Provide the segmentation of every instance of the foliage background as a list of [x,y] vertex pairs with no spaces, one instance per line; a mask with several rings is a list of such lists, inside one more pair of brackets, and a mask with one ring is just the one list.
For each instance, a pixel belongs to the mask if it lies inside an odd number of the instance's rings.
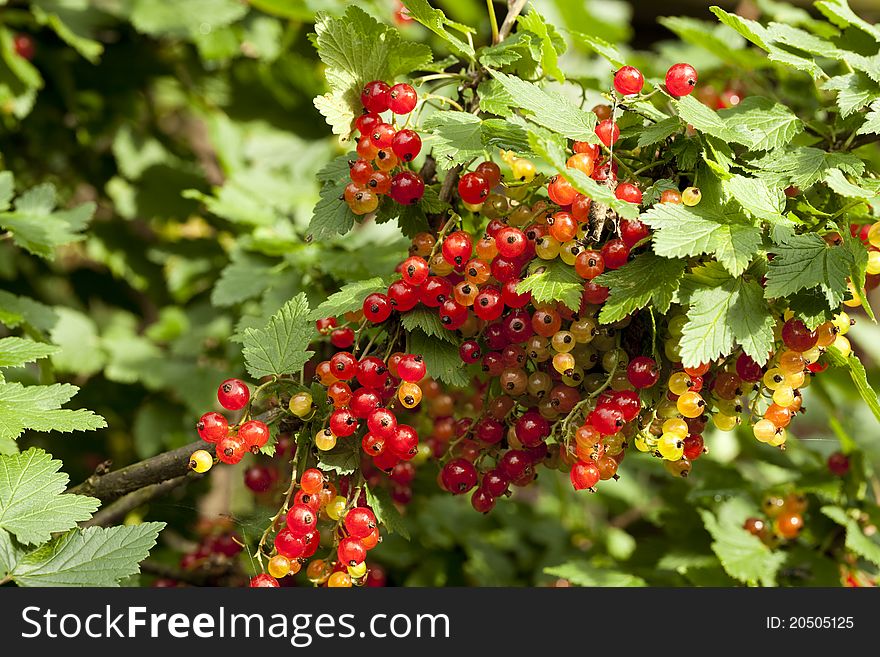
[[[14,173],[17,191],[50,181],[66,204],[97,203],[96,217],[83,239],[61,248],[51,262],[29,254],[7,241],[0,241],[0,289],[44,303],[52,312],[37,330],[62,349],[42,365],[8,371],[7,380],[72,382],[83,388],[72,406],[91,409],[107,419],[108,428],[78,435],[29,433],[19,447],[41,446],[62,460],[73,482],[83,480],[106,458],[120,466],[193,441],[195,418],[213,406],[217,381],[243,371],[238,337],[245,327],[260,326],[292,296],[305,291],[313,307],[345,281],[387,274],[409,247],[392,223],[365,226],[342,238],[308,241],[308,226],[319,191],[318,171],[343,150],[311,102],[326,89],[321,65],[309,39],[317,9],[340,15],[349,4],[340,0],[41,0],[0,4],[0,165]],[[797,440],[783,455],[736,434],[706,433],[711,450],[686,481],[672,479],[643,459],[627,459],[621,480],[593,496],[576,494],[552,476],[485,517],[475,514],[467,502],[437,491],[432,468],[424,466],[407,519],[411,542],[392,534],[375,554],[394,584],[416,585],[548,585],[563,577],[580,584],[733,584],[710,545],[755,512],[767,491],[796,489],[821,496],[840,484],[825,473],[824,458],[834,450],[860,448],[870,463],[880,464],[880,431],[843,372],[829,372],[810,392],[809,413],[797,422]],[[691,61],[711,85],[727,80],[749,87],[761,78],[741,61],[734,66],[701,45],[707,32],[737,50],[745,43],[714,20],[704,3],[688,3],[689,18],[644,29],[647,3],[636,3],[636,24],[628,2],[545,0],[533,4],[570,39],[574,31],[633,46],[628,61],[656,75],[673,61]],[[240,535],[252,538],[265,514],[241,484],[242,468],[216,468],[211,477],[132,513],[127,521],[160,520],[169,523],[151,559],[172,565],[194,537],[191,530],[197,516],[230,515]],[[841,576],[835,563],[818,552],[794,546],[783,567],[752,573],[745,579],[766,584],[837,584]],[[611,67],[574,39],[562,62],[574,81],[596,89]],[[476,0],[438,2],[454,20],[477,27],[477,44],[490,34],[484,3]],[[852,333],[875,385],[880,381],[880,330],[864,321]],[[808,541],[838,531],[813,500],[806,527]],[[36,55],[30,66],[11,51],[12,34],[23,31],[35,36]],[[393,1],[369,0],[357,4],[384,22],[391,22]],[[406,38],[437,44],[424,27],[402,25]],[[761,1],[757,7],[793,19],[791,6]],[[721,525],[710,535],[704,514],[711,508]],[[775,562],[770,551],[751,556]],[[601,97],[590,90],[588,108]],[[0,442],[0,454],[14,447]]]

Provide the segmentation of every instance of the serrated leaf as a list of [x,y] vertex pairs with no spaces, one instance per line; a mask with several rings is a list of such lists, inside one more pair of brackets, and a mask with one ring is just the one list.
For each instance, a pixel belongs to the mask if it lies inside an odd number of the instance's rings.
[[25,429],[46,432],[52,431],[65,432],[93,430],[106,427],[106,420],[90,411],[61,409],[61,405],[69,401],[79,388],[68,384],[55,384],[47,386],[24,386],[18,383],[0,383],[0,439],[17,439]]
[[812,330],[816,329],[819,325],[832,320],[834,315],[824,294],[817,288],[806,289],[788,297],[789,309]]
[[390,494],[386,488],[376,487],[375,488],[367,486],[365,490],[368,504],[373,511],[379,524],[385,527],[389,533],[397,533],[409,540],[410,536],[402,517],[391,498]]
[[863,31],[878,41],[880,41],[880,29],[864,20],[854,13],[845,0],[821,0],[815,3],[816,8],[823,14],[833,23],[839,27],[844,27],[853,26]]
[[338,291],[331,295],[308,315],[308,319],[313,321],[319,319],[330,317],[338,317],[348,312],[361,309],[365,297],[375,292],[386,292],[388,283],[381,277],[375,277],[369,279],[348,283]]
[[411,332],[416,329],[419,329],[430,336],[453,343],[455,342],[452,331],[445,328],[440,320],[438,312],[434,309],[420,306],[410,311],[401,314],[401,322],[405,330]]
[[87,315],[66,307],[57,307],[55,311],[59,319],[49,333],[50,340],[59,347],[58,352],[52,355],[52,362],[57,371],[69,372],[85,376],[90,376],[101,370],[106,362],[106,354],[102,346],[95,322]]
[[230,263],[223,268],[211,293],[211,301],[215,306],[228,307],[259,296],[274,283],[273,274],[277,267],[277,262],[260,255],[241,252],[233,253]]
[[880,421],[880,401],[876,392],[869,383],[867,379],[867,374],[864,366],[856,355],[852,354],[846,357],[833,345],[827,348],[827,356],[830,364],[836,367],[844,367],[848,369],[851,378],[855,386],[863,400],[872,412],[879,423]]
[[804,289],[819,287],[823,292],[832,308],[838,307],[846,297],[848,290],[847,281],[854,261],[852,253],[846,248],[841,246],[831,246],[816,234],[792,235],[785,243],[773,247],[772,251],[775,257],[769,262],[765,292],[766,298],[782,298]]
[[880,95],[880,86],[866,75],[858,72],[834,77],[828,80],[822,87],[823,89],[837,92],[837,103],[843,119],[869,104]]
[[705,202],[692,208],[674,204],[658,204],[641,215],[641,220],[653,228],[653,250],[659,255],[669,258],[685,257],[712,253],[734,277],[743,273],[761,246],[761,230],[748,222],[741,213],[730,208],[713,207]]
[[625,65],[625,58],[615,46],[607,41],[597,36],[575,31],[571,31],[571,37],[577,42],[579,42],[608,61],[615,69],[619,69]]
[[585,561],[572,561],[558,566],[545,568],[543,573],[568,580],[572,584],[583,587],[642,587],[647,586],[646,581],[635,575],[607,568],[598,568]]
[[395,220],[401,233],[405,236],[412,238],[418,233],[429,230],[428,220],[426,214],[426,204],[431,204],[431,199],[427,199],[430,188],[426,187],[425,197],[418,203],[407,205],[402,205],[392,202],[383,203],[376,214],[375,223],[380,224]]
[[660,17],[657,22],[676,34],[685,42],[698,47],[712,54],[720,60],[748,70],[760,66],[763,62],[763,57],[751,50],[745,48],[745,42],[737,32],[728,26],[688,17]]
[[847,548],[859,556],[880,567],[880,544],[873,540],[865,534],[857,520],[849,516],[844,508],[828,505],[820,509],[823,514],[846,529],[845,538],[845,544]]
[[540,63],[545,75],[551,76],[560,82],[565,82],[565,77],[558,64],[558,57],[566,51],[565,43],[558,34],[553,26],[547,23],[543,17],[533,8],[525,15],[520,15],[517,20],[518,24],[518,30],[525,30],[537,35],[540,45]]
[[427,0],[403,0],[402,4],[406,7],[411,18],[417,21],[442,38],[454,52],[473,61],[475,56],[475,51],[471,45],[449,32],[446,27],[451,26],[461,31],[472,31],[471,29],[449,20],[442,10],[431,7]]
[[514,106],[524,110],[532,121],[552,131],[571,139],[599,143],[594,131],[597,122],[596,114],[580,109],[559,92],[547,91],[535,84],[507,74],[496,71],[490,71],[492,75],[502,86],[510,96]]
[[430,336],[417,328],[409,334],[409,351],[414,354],[420,355],[424,358],[429,376],[438,379],[451,386],[462,387],[469,383],[470,378],[462,364],[457,345]]
[[713,538],[712,549],[718,557],[725,571],[732,577],[742,582],[755,585],[774,586],[776,582],[776,576],[786,557],[784,552],[771,550],[757,537],[749,533],[739,525],[731,523],[721,523],[709,510],[699,509],[706,529]]
[[57,346],[16,337],[0,338],[0,367],[17,367],[51,355],[59,351]]
[[858,135],[869,134],[880,134],[880,101],[876,101],[871,104],[870,111],[866,113],[864,122],[857,132]]
[[350,134],[353,120],[361,108],[360,93],[365,84],[373,80],[393,80],[429,63],[433,56],[426,45],[403,40],[396,29],[381,24],[357,6],[349,6],[344,16],[337,18],[321,11],[316,15],[314,40],[320,59],[326,66],[326,76],[331,92],[315,98],[315,105],[328,121],[335,133],[345,138]]
[[736,200],[746,212],[757,219],[773,222],[786,221],[782,214],[785,208],[785,195],[783,190],[771,188],[767,182],[759,178],[754,178],[737,175],[732,175],[721,183],[726,192]]
[[312,237],[318,240],[328,239],[338,235],[345,235],[353,228],[355,216],[343,198],[344,184],[326,185],[320,190],[320,199],[314,208],[309,225],[309,232]]
[[347,439],[339,439],[336,446],[331,450],[318,452],[318,467],[323,470],[329,472],[335,472],[341,475],[352,474],[355,470],[360,468],[360,448],[359,441],[349,438]]
[[0,456],[0,527],[15,536],[18,541],[25,544],[38,544],[49,540],[52,534],[69,530],[79,522],[89,519],[101,504],[96,498],[63,493],[69,484],[69,476],[59,471],[63,464],[41,449],[32,448],[20,454]]
[[44,546],[21,557],[10,574],[15,583],[24,587],[47,587],[118,586],[120,580],[139,572],[139,565],[148,555],[165,523],[151,522],[138,525],[106,528],[92,527],[82,530],[75,529]]
[[301,293],[286,303],[279,312],[272,317],[265,328],[258,330],[250,328],[245,330],[243,340],[243,354],[248,372],[257,379],[267,376],[297,373],[314,353],[307,348],[313,336],[313,325],[308,318],[309,308],[305,293]]
[[482,120],[474,114],[450,110],[436,113],[424,122],[423,127],[431,132],[430,143],[435,158],[440,169],[446,171],[459,164],[463,164],[483,153],[482,128]]
[[705,285],[689,289],[682,302],[688,305],[687,318],[679,344],[682,362],[687,368],[710,362],[732,353],[736,345],[740,345],[747,354],[760,364],[766,363],[774,346],[773,319],[759,283],[741,277],[736,279],[727,275],[723,278],[718,277]]
[[[843,172],[838,169],[830,169],[822,180],[836,193],[849,198],[863,199],[869,201],[874,200],[880,193],[873,180],[863,179],[858,180],[860,184],[856,184],[848,180]],[[866,188],[861,185],[867,185],[871,188]]]
[[652,124],[639,131],[638,137],[638,146],[643,147],[651,145],[664,140],[676,133],[682,128],[681,121],[676,117],[670,117]]
[[532,273],[520,282],[517,287],[517,293],[522,294],[529,292],[535,302],[543,303],[548,302],[561,302],[569,308],[576,311],[580,306],[583,292],[584,280],[577,274],[572,266],[566,264],[559,259],[545,262],[539,260]]
[[607,271],[593,281],[610,289],[609,299],[603,305],[599,315],[600,323],[611,324],[650,304],[661,313],[667,312],[678,289],[685,270],[686,261],[681,259],[667,259],[646,251],[619,269]]
[[783,188],[794,185],[804,191],[823,178],[830,169],[838,168],[852,175],[859,175],[864,172],[865,165],[859,158],[849,153],[829,153],[814,147],[789,147],[782,150],[772,152],[762,158],[751,163],[762,171],[761,177],[771,186]]

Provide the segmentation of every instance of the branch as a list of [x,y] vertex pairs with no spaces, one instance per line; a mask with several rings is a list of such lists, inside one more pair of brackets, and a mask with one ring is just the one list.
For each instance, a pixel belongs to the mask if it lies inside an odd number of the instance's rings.
[[203,441],[198,441],[133,464],[119,470],[105,474],[96,473],[77,486],[70,488],[67,492],[95,497],[105,502],[116,500],[134,491],[172,479],[183,477],[188,474],[190,457],[195,450],[204,449],[213,453],[215,446]]
[[509,3],[509,10],[498,32],[498,42],[503,41],[509,34],[513,27],[515,21],[524,8],[527,0],[515,0]]
[[866,134],[855,138],[850,145],[849,149],[850,151],[866,145],[880,141],[880,134]]
[[131,511],[165,494],[189,481],[200,479],[204,476],[193,472],[188,472],[187,474],[155,484],[149,485],[134,491],[118,499],[110,505],[103,508],[90,519],[82,524],[83,528],[93,526],[110,526],[123,518]]

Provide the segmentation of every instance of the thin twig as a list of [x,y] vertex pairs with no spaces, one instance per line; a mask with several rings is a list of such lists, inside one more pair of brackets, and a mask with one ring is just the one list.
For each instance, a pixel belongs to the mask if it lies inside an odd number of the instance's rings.
[[509,34],[512,29],[516,19],[525,7],[527,0],[515,0],[511,5],[510,3],[508,12],[499,30],[498,37],[498,42],[503,41]]
[[181,486],[189,481],[195,481],[203,476],[192,472],[185,475],[147,486],[128,494],[97,512],[92,518],[81,525],[83,527],[100,526],[104,527],[109,526],[120,520],[133,510]]

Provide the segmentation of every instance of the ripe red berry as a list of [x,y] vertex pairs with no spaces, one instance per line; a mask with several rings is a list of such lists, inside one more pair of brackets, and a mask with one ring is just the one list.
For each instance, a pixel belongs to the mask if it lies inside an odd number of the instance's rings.
[[616,197],[621,200],[636,204],[641,204],[643,196],[641,190],[636,185],[629,183],[620,183],[616,189],[615,192]]
[[365,507],[353,507],[346,515],[344,519],[344,523],[346,530],[350,536],[357,538],[364,538],[370,535],[377,526],[377,520],[373,511]]
[[467,364],[472,364],[477,362],[482,358],[482,353],[478,342],[474,340],[467,340],[462,343],[459,348],[459,354],[462,361]]
[[329,418],[328,425],[331,432],[338,437],[346,437],[351,435],[357,431],[359,424],[358,420],[351,410],[344,408],[333,410]]
[[392,306],[389,299],[386,295],[379,293],[374,293],[367,296],[364,301],[362,307],[365,318],[369,321],[377,324],[386,321],[389,317],[392,311]]
[[374,390],[366,388],[359,388],[351,393],[351,396],[348,404],[349,408],[355,416],[361,419],[366,419],[370,414],[374,410],[380,406],[382,402],[380,395]]
[[578,461],[572,467],[570,474],[570,478],[572,485],[575,490],[582,490],[591,488],[597,484],[600,479],[600,472],[595,462],[591,460],[589,461]]
[[345,349],[349,348],[353,345],[355,337],[354,331],[349,327],[343,327],[332,331],[330,335],[330,340],[334,347],[341,349]]
[[396,432],[397,426],[397,418],[391,411],[385,408],[379,408],[371,412],[367,419],[367,424],[368,428],[371,433],[383,438],[388,438]]
[[363,386],[369,388],[379,389],[383,388],[389,376],[388,370],[384,361],[377,357],[370,356],[359,360],[356,376],[358,382]]
[[249,588],[271,588],[280,587],[279,583],[273,576],[266,574],[260,574],[250,579]]
[[362,562],[366,559],[367,551],[360,539],[353,537],[343,538],[338,545],[337,554],[339,561],[347,566],[354,566]]
[[303,472],[300,478],[300,485],[303,492],[310,494],[317,494],[323,489],[325,478],[323,473],[318,468],[309,468]]
[[617,92],[624,96],[633,95],[640,93],[644,85],[644,78],[641,72],[637,68],[630,66],[624,66],[615,73],[614,80],[614,86]]
[[630,390],[614,391],[609,397],[609,405],[620,410],[625,421],[629,422],[635,419],[638,415],[641,409],[641,401],[638,393]]
[[595,129],[595,133],[606,147],[611,147],[619,139],[620,133],[619,127],[609,118],[598,123]]
[[631,249],[639,242],[650,235],[650,228],[638,219],[632,220],[623,219],[620,223],[620,227],[621,237],[626,245]]
[[507,307],[512,308],[524,308],[531,300],[531,292],[526,292],[521,294],[516,291],[521,281],[518,279],[510,279],[505,281],[501,288],[502,300]]
[[256,493],[262,493],[268,491],[271,487],[275,479],[273,470],[265,466],[256,465],[250,467],[245,470],[244,477],[245,485],[252,491]]
[[14,36],[13,41],[14,50],[19,57],[29,61],[33,59],[36,49],[34,41],[28,34],[19,33]]
[[810,350],[818,343],[818,334],[816,330],[809,330],[806,326],[803,321],[794,318],[787,321],[783,326],[781,334],[784,344],[793,351],[802,352]]
[[461,176],[458,183],[458,191],[461,198],[464,202],[471,204],[479,204],[483,202],[488,195],[490,190],[489,183],[480,175],[474,172],[469,172]]
[[222,462],[230,465],[234,465],[240,462],[248,450],[245,442],[236,435],[228,435],[217,443],[216,454],[218,459]]
[[469,315],[467,307],[458,303],[453,299],[446,299],[440,306],[438,313],[441,322],[445,329],[452,331],[459,329],[467,320]]
[[504,309],[503,301],[499,289],[494,286],[486,285],[481,291],[474,300],[473,309],[474,313],[481,319],[485,321],[493,321],[501,317]]
[[420,293],[419,288],[410,285],[403,280],[393,282],[389,287],[387,295],[393,308],[399,312],[405,312],[414,308],[420,302]]
[[424,182],[420,176],[410,171],[403,171],[396,174],[392,179],[390,193],[391,198],[396,202],[402,205],[411,205],[416,203],[423,197],[425,188]]
[[602,256],[605,267],[612,270],[617,269],[625,265],[628,260],[630,249],[621,239],[615,239],[607,242],[602,248]]
[[228,434],[228,422],[222,414],[215,412],[208,412],[201,417],[197,424],[197,431],[201,439],[211,443],[217,443]]
[[846,455],[840,452],[834,452],[828,457],[827,464],[829,471],[836,476],[841,477],[845,476],[849,472],[850,466],[850,460]]
[[437,308],[447,299],[451,297],[453,292],[453,288],[450,282],[444,278],[436,276],[430,276],[423,285],[419,288],[421,303],[429,307]]
[[417,133],[410,129],[403,129],[396,133],[391,145],[393,151],[398,158],[404,162],[410,162],[417,157],[421,150],[422,144],[421,139]]
[[279,531],[274,540],[275,547],[279,554],[290,559],[298,558],[303,555],[306,545],[305,540],[300,536],[294,535],[290,530],[285,527]]
[[610,293],[609,288],[601,285],[592,280],[588,280],[584,285],[583,299],[587,304],[598,305],[604,304],[607,300]]
[[375,457],[383,453],[385,446],[385,438],[368,432],[363,436],[361,443],[362,449],[365,453]]
[[482,488],[478,488],[471,498],[471,504],[476,511],[480,513],[487,513],[493,509],[495,505],[495,498]]
[[658,382],[660,375],[657,364],[652,358],[644,356],[639,356],[631,360],[627,367],[627,376],[630,383],[636,388],[641,389],[653,387]]
[[442,253],[445,260],[450,264],[457,268],[462,267],[470,258],[472,253],[473,245],[470,235],[463,231],[456,231],[446,237],[442,245]]
[[476,166],[475,173],[479,174],[489,185],[491,189],[500,183],[501,179],[501,171],[499,166],[495,163],[491,161],[485,161]]
[[291,534],[298,537],[302,537],[315,530],[317,522],[317,516],[313,510],[308,506],[303,504],[294,504],[288,512],[286,519],[287,528]]
[[686,459],[693,461],[697,459],[703,454],[704,442],[702,435],[698,434],[690,434],[683,440],[683,453]]
[[401,271],[403,280],[410,285],[417,287],[422,285],[428,278],[430,271],[429,266],[426,260],[418,256],[413,256],[403,261]]
[[417,453],[419,440],[418,435],[415,429],[408,425],[398,424],[396,430],[393,435],[386,439],[386,450],[393,454],[397,459],[408,460],[412,459]]
[[625,423],[622,412],[618,409],[607,406],[599,406],[587,415],[587,422],[603,435],[612,435],[621,429]]
[[369,133],[372,144],[379,149],[387,149],[391,147],[396,131],[392,125],[385,123],[379,123],[373,127],[372,131]]
[[678,63],[668,69],[665,80],[667,91],[672,95],[676,97],[681,97],[689,95],[693,90],[696,85],[698,76],[694,67],[686,63]]
[[239,439],[243,440],[248,450],[256,453],[267,444],[270,437],[270,432],[268,427],[264,422],[257,420],[251,420],[241,425],[238,433]]
[[450,492],[456,495],[465,493],[474,487],[477,482],[477,471],[473,464],[462,458],[457,458],[448,462],[443,468],[441,472],[441,480],[444,487]]
[[329,317],[316,320],[315,325],[317,330],[321,335],[325,335],[329,334],[331,330],[337,326],[337,321],[335,317]]
[[403,357],[398,365],[398,377],[404,381],[411,382],[417,382],[424,378],[427,372],[426,365],[422,356],[418,355],[408,354]]
[[361,93],[361,100],[362,104],[367,111],[379,114],[389,109],[390,95],[390,88],[388,84],[383,81],[376,80],[366,84]]
[[413,87],[406,83],[399,83],[391,87],[389,93],[389,109],[396,114],[406,114],[412,111],[415,107],[417,103],[417,94]]
[[764,373],[763,368],[754,361],[751,357],[744,353],[741,353],[736,362],[736,370],[739,378],[746,382],[753,383],[761,380]]
[[523,414],[514,424],[516,437],[524,447],[534,447],[542,443],[546,437],[550,435],[550,423],[535,409],[530,409]]
[[373,171],[373,167],[371,163],[363,159],[350,161],[349,168],[350,180],[357,185],[361,185],[362,186],[367,184]]
[[361,135],[369,135],[375,126],[382,122],[381,118],[378,113],[370,112],[366,112],[358,117],[355,122],[355,127]]
[[229,410],[239,410],[243,408],[248,404],[250,397],[250,393],[246,384],[238,379],[228,379],[221,384],[218,389],[218,402],[225,408]]
[[508,226],[498,231],[494,239],[497,248],[502,257],[510,259],[516,258],[525,252],[527,244],[526,235],[516,227]]

